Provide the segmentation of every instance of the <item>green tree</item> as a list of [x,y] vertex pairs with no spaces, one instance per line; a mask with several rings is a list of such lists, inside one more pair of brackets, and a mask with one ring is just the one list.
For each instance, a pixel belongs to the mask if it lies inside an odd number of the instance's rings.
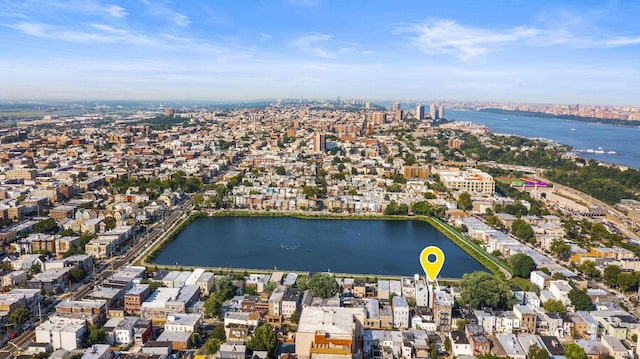
[[619,274],[621,273],[621,269],[616,265],[609,265],[604,269],[603,274],[603,279],[606,284],[610,286],[617,285],[618,279]]
[[573,343],[568,343],[570,344],[565,345],[565,355],[567,359],[587,359],[587,356],[583,348],[581,347],[577,344]]
[[451,352],[452,346],[451,340],[449,336],[448,335],[445,339],[444,343],[445,349],[447,352]]
[[296,287],[302,292],[306,291],[308,288],[308,277],[306,276],[298,276],[296,280]]
[[106,216],[103,221],[107,230],[111,230],[115,228],[117,224],[117,222],[115,218],[111,216]]
[[211,334],[211,337],[216,338],[222,341],[224,341],[226,340],[226,336],[225,332],[224,327],[223,325],[216,325],[214,329]]
[[522,219],[517,219],[512,222],[511,231],[515,236],[524,241],[530,242],[535,241],[534,232],[531,226],[526,222]]
[[248,286],[247,285],[243,286],[243,293],[247,295],[256,295],[258,294],[256,286],[250,285],[252,286]]
[[199,209],[202,205],[204,202],[204,198],[201,193],[200,195],[199,193],[194,195],[193,196],[193,204],[195,209]]
[[405,184],[406,184],[407,181],[405,177],[401,174],[393,174],[391,178],[392,179],[394,183]]
[[28,309],[24,308],[18,308],[12,311],[11,311],[8,318],[8,322],[12,324],[14,327],[18,327],[28,320],[30,317],[30,313]]
[[523,253],[516,253],[509,258],[509,263],[513,270],[515,276],[523,278],[528,278],[530,274],[536,267],[535,263],[531,257]]
[[74,268],[69,271],[69,272],[72,282],[74,282],[75,283],[80,281],[85,275],[86,274],[84,270],[79,268]]
[[312,276],[308,281],[308,286],[312,294],[316,297],[327,298],[331,297],[337,293],[340,289],[338,284],[334,277],[328,274],[324,273],[319,273]]
[[462,303],[476,309],[480,309],[484,307],[490,307],[496,309],[506,309],[512,307],[513,302],[512,293],[507,283],[502,279],[490,273],[482,271],[464,274],[460,282],[461,296]]
[[394,201],[392,201],[385,207],[384,211],[384,215],[407,215],[408,211],[408,206],[405,204],[398,204]]
[[41,272],[41,265],[38,263],[34,263],[30,268],[30,273],[33,274],[37,274]]
[[590,297],[585,293],[587,292],[576,288],[574,288],[569,291],[568,296],[572,304],[576,310],[581,311],[587,311],[592,310],[593,304]]
[[74,245],[72,245],[69,249],[68,251],[63,254],[63,258],[66,258],[73,255],[84,254],[84,250],[81,249],[83,248],[80,248]]
[[297,324],[298,323],[300,318],[301,312],[299,309],[296,309],[292,314],[290,320],[291,318],[291,321]]
[[263,292],[268,293],[270,293],[274,291],[277,286],[277,283],[273,282],[269,282],[263,286]]
[[457,202],[458,208],[464,210],[471,210],[473,206],[473,202],[471,196],[468,192],[464,192],[459,195]]
[[250,340],[247,345],[248,348],[254,351],[267,351],[268,353],[272,353],[276,346],[277,342],[277,337],[275,332],[273,328],[270,324],[264,324],[256,329],[253,336]]
[[206,353],[209,355],[215,354],[219,351],[220,347],[223,342],[219,339],[212,337],[206,341],[204,345]]
[[625,292],[637,289],[637,284],[638,278],[635,272],[620,272],[617,278],[617,284],[621,292]]
[[547,350],[542,348],[535,344],[534,344],[529,347],[529,348],[527,356],[528,359],[548,359],[549,357]]
[[106,334],[105,330],[96,326],[92,324],[89,324],[88,327],[86,339],[86,343],[90,346],[96,344],[101,344],[105,343],[106,335]]
[[227,300],[232,298],[235,293],[235,289],[232,284],[230,279],[228,276],[224,276],[217,279],[215,285],[216,289],[204,303],[204,309],[206,317],[217,317],[220,313],[220,309],[223,303]]
[[557,238],[552,241],[550,247],[550,251],[552,255],[556,256],[558,259],[566,261],[569,257],[571,250],[570,244],[565,243],[563,239]]
[[598,278],[600,277],[600,273],[596,266],[594,261],[588,260],[586,260],[581,264],[577,267],[578,271],[590,278]]
[[564,304],[559,300],[554,299],[550,299],[545,302],[543,306],[545,310],[545,311],[549,312],[562,314],[566,313],[566,308]]
[[467,319],[458,319],[456,323],[456,329],[459,331],[465,331],[465,328],[467,324],[470,324],[470,321]]
[[286,174],[286,170],[284,166],[276,166],[275,169],[276,174],[282,176]]
[[47,219],[39,222],[34,225],[33,229],[34,233],[43,233],[52,234],[56,232],[58,228],[57,222],[53,218],[49,218]]

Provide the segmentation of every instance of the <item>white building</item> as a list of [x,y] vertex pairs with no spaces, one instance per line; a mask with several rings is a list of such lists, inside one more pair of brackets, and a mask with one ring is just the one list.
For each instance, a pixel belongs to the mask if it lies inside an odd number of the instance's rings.
[[47,321],[39,325],[36,329],[36,342],[41,343],[50,343],[54,349],[60,349],[73,350],[78,348],[81,342],[83,336],[86,330],[86,320],[82,319],[76,319],[53,316]]
[[96,344],[85,350],[82,356],[82,359],[111,359],[113,355],[109,345],[103,344]]
[[546,289],[547,285],[547,283],[551,280],[551,276],[541,271],[531,271],[529,280],[539,288],[542,289]]
[[555,280],[549,282],[549,292],[551,292],[555,298],[555,299],[559,300],[566,306],[570,305],[571,302],[568,296],[569,292],[572,288],[567,281],[563,280]]
[[185,314],[173,313],[167,316],[167,320],[164,327],[165,331],[178,332],[194,332],[201,323],[202,322],[202,318],[201,314]]
[[481,171],[473,169],[469,169],[465,171],[457,171],[453,172],[445,171],[438,173],[442,182],[447,188],[465,192],[481,194],[490,196],[494,194],[495,190],[495,183],[493,177],[490,175]]
[[409,327],[409,306],[405,297],[394,296],[392,301],[393,313],[393,322],[395,328],[408,329]]
[[139,318],[135,317],[126,317],[119,323],[118,323],[114,331],[114,343],[117,345],[128,345],[133,341],[134,337],[134,332],[135,324],[138,322]]

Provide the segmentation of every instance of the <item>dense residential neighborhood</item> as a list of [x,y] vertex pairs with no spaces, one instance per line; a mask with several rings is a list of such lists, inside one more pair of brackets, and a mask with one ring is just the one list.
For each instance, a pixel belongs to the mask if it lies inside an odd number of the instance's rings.
[[[638,236],[638,182],[622,191],[584,193],[573,188],[565,175],[590,170],[619,178],[637,176],[637,170],[587,161],[555,142],[492,134],[485,126],[448,121],[442,104],[403,110],[399,103],[387,108],[355,100],[343,103],[279,103],[257,108],[207,109],[174,108],[137,110],[125,115],[102,110],[80,116],[50,116],[4,130],[0,139],[0,208],[2,251],[0,333],[4,346],[0,356],[108,359],[115,355],[134,358],[203,358],[364,359],[506,357],[517,359],[630,359],[640,355],[638,295],[640,240]],[[349,275],[304,272],[279,263],[281,269],[259,268],[254,271],[159,265],[152,261],[165,244],[195,216],[268,214],[324,217],[427,219],[489,270],[431,282],[421,273],[401,276]],[[510,160],[494,161],[509,152]]]

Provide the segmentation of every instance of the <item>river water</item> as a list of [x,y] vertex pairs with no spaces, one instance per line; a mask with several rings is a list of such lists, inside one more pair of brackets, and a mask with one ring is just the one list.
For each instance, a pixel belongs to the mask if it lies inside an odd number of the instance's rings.
[[197,219],[175,238],[155,259],[156,264],[238,268],[292,270],[316,272],[332,272],[379,275],[412,275],[416,273],[424,275],[419,262],[419,254],[424,247],[431,245],[439,246],[445,254],[445,262],[440,275],[444,278],[457,278],[468,272],[486,270],[483,266],[429,224],[421,221],[401,220],[300,219],[288,217],[210,217]]
[[[529,138],[546,138],[572,147],[576,150],[596,150],[600,147],[605,153],[601,154],[591,153],[578,153],[583,157],[640,169],[640,127],[623,126],[539,117],[472,111],[448,110],[445,116],[451,120],[468,121],[487,126],[495,133],[513,134]],[[617,154],[607,154],[612,150]]]

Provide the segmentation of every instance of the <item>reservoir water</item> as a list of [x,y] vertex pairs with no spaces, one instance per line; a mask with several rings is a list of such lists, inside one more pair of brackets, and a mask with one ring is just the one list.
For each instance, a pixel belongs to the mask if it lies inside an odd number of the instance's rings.
[[[640,127],[624,126],[540,117],[515,115],[500,113],[450,110],[446,113],[446,117],[453,120],[468,121],[487,126],[495,133],[513,134],[529,138],[546,138],[572,147],[576,150],[597,150],[600,146],[605,153],[600,154],[592,153],[579,153],[581,157],[590,158],[606,162],[623,165],[640,169]],[[606,154],[612,150],[617,154]]]
[[428,223],[415,220],[360,220],[338,219],[302,219],[287,217],[208,217],[195,220],[159,253],[154,262],[158,264],[200,266],[232,268],[267,269],[365,274],[382,275],[412,275],[416,273],[423,274],[419,261],[419,254],[424,247],[431,245],[439,246],[445,254],[446,259],[440,276],[444,278],[458,278],[465,273],[487,269]]

